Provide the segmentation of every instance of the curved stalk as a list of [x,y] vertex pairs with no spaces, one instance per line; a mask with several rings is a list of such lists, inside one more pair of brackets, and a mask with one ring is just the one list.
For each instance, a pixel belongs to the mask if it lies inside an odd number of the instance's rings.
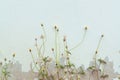
[[85,32],[84,32],[82,40],[75,46],[68,51],[71,51],[78,47],[82,44],[85,39],[86,35],[86,29]]
[[98,43],[95,53],[95,67],[97,71],[97,76],[96,76],[98,80],[99,80],[99,75],[97,65],[97,57],[96,59],[98,52],[98,50],[100,46],[102,39],[104,36],[105,35],[101,35],[101,36]]

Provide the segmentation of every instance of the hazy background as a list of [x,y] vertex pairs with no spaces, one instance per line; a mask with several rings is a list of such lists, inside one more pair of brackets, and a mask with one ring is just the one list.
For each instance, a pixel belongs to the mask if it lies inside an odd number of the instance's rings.
[[23,65],[23,70],[28,70],[29,68],[29,64],[31,61],[31,57],[28,51],[29,47],[35,50],[34,47],[34,39],[35,37],[39,37],[42,31],[39,24],[43,23],[47,32],[49,38],[48,41],[49,42],[48,51],[50,51],[53,46],[51,41],[54,40],[52,36],[53,34],[53,29],[54,25],[55,25],[59,26],[60,30],[61,36],[66,35],[70,46],[71,47],[79,42],[82,37],[83,33],[83,27],[87,25],[89,29],[85,40],[83,44],[78,48],[73,51],[72,50],[72,55],[71,57],[73,62],[78,66],[82,64],[86,65],[87,66],[89,65],[89,61],[92,60],[94,52],[96,48],[99,38],[101,34],[104,34],[105,36],[100,47],[99,52],[100,52],[99,57],[104,57],[108,56],[114,63],[116,70],[120,70],[119,66],[120,58],[119,60],[120,54],[119,55],[120,45],[119,43],[120,39],[120,8],[120,4],[119,6],[120,0],[0,0],[0,60],[4,59],[4,57],[6,57],[10,59],[12,53],[16,53],[16,60],[19,60]]

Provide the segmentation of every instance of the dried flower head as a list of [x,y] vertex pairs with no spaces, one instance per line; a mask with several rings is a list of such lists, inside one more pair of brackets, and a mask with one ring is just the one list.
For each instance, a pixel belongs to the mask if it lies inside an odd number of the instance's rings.
[[35,38],[35,41],[37,41],[37,38]]
[[103,33],[101,36],[102,37],[104,37]]
[[42,27],[45,25],[41,24],[41,28]]
[[56,24],[54,27],[55,31],[57,28]]
[[97,51],[94,53],[97,54],[99,52]]
[[57,62],[55,65],[58,66]]
[[31,48],[30,50],[29,48],[29,52],[32,52]]
[[14,52],[12,56],[15,57],[16,54]]
[[66,44],[65,48],[68,49],[68,46]]
[[84,29],[87,30],[88,28],[86,25]]
[[50,49],[54,52],[54,48]]
[[63,41],[64,43],[66,40],[66,36],[64,36]]

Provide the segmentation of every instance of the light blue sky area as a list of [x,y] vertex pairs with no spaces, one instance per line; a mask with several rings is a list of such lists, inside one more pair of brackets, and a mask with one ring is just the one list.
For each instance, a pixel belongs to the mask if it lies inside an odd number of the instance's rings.
[[40,35],[42,31],[40,27],[41,23],[45,24],[47,32],[49,38],[48,41],[49,46],[48,51],[51,49],[51,45],[53,48],[52,42],[50,41],[54,40],[52,36],[53,34],[53,26],[55,25],[59,26],[61,35],[67,35],[68,42],[70,46],[71,47],[79,42],[82,37],[83,33],[83,27],[87,25],[89,29],[88,30],[86,38],[83,44],[78,48],[73,51],[72,50],[72,55],[71,57],[73,62],[78,66],[82,64],[88,66],[90,60],[92,60],[93,55],[97,45],[99,38],[101,34],[104,34],[105,36],[102,42],[101,46],[99,50],[99,57],[103,57],[103,58],[107,56],[112,60],[114,61],[115,67],[117,71],[120,60],[119,58],[120,56],[119,52],[120,48],[120,43],[119,45],[120,39],[120,8],[120,4],[119,6],[120,0],[0,0],[0,56],[1,60],[5,57],[10,58],[10,55],[15,52],[16,54],[16,59],[20,61],[24,66],[24,70],[27,70],[29,66],[27,63],[31,62],[31,57],[29,53],[28,52],[28,48],[34,48],[34,38],[40,36]]

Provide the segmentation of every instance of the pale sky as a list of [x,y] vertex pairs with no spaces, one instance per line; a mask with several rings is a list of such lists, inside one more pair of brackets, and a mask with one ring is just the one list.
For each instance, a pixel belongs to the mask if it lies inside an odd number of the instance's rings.
[[[41,31],[40,24],[42,23],[46,25],[45,29],[47,30],[47,34],[52,37],[53,26],[55,25],[59,26],[61,34],[62,35],[66,35],[69,42],[70,47],[74,46],[73,45],[78,43],[82,37],[83,33],[83,27],[87,25],[89,29],[88,30],[86,38],[83,44],[78,48],[73,51],[72,54],[71,58],[74,63],[78,66],[82,64],[88,66],[89,63],[92,58],[98,42],[100,35],[103,34],[105,35],[100,48],[99,51],[100,52],[99,57],[103,57],[103,58],[107,56],[112,60],[114,61],[115,66],[116,70],[120,70],[118,67],[120,61],[119,56],[120,58],[119,50],[120,52],[120,43],[119,45],[120,37],[120,7],[120,0],[0,0],[0,56],[1,60],[5,57],[10,58],[10,55],[15,52],[16,54],[16,60],[18,60],[23,64],[23,68],[24,70],[28,70],[29,64],[27,64],[31,62],[31,57],[29,53],[28,52],[28,48],[34,48],[34,38],[40,36],[42,29]],[[53,38],[48,41],[52,41]],[[52,46],[53,48],[53,45],[49,45],[50,47]]]

